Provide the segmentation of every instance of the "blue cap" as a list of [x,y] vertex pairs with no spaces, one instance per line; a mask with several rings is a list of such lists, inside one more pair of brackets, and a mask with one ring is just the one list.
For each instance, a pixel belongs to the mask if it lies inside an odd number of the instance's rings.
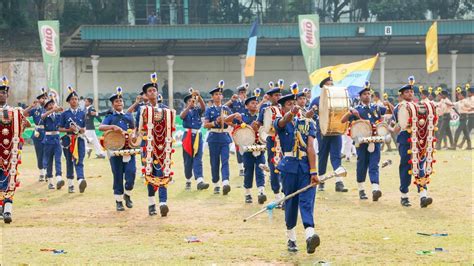
[[45,89],[43,88],[41,88],[41,94],[40,94],[35,98],[39,100],[40,98],[44,97],[48,97],[48,95]]
[[252,101],[257,101],[257,97],[255,96],[251,96],[253,97],[249,97],[245,99],[244,104],[246,105]]
[[271,89],[269,89],[266,93],[267,95],[271,95],[275,93],[281,93],[281,89],[279,87],[275,87]]
[[295,100],[295,95],[291,94],[289,94],[282,96],[278,101],[278,103],[282,105],[282,106],[284,105],[286,101],[291,100]]
[[189,94],[185,96],[184,99],[183,99],[185,103],[192,97],[192,94]]
[[209,91],[209,95],[210,93],[211,95],[217,92],[221,92],[222,93],[223,92],[223,88],[222,88],[217,87],[212,89]]

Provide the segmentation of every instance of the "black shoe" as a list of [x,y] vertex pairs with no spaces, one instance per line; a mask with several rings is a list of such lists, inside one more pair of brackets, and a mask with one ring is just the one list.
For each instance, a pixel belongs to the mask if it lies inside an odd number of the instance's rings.
[[3,212],[3,217],[4,223],[9,224],[12,222],[12,216],[10,212],[5,212],[4,214]]
[[342,181],[338,181],[340,182],[336,182],[335,185],[335,191],[338,192],[348,192],[348,189],[344,187],[344,185]]
[[367,200],[368,198],[364,190],[359,190],[359,198],[362,200]]
[[411,205],[411,204],[408,198],[401,198],[401,205],[405,207],[410,207]]
[[318,191],[324,191],[325,189],[325,183],[320,183],[318,186]]
[[205,190],[209,188],[209,184],[202,181],[198,183],[197,186],[197,190]]
[[373,194],[372,197],[373,201],[378,201],[378,199],[382,196],[382,192],[380,190],[376,190],[371,193]]
[[160,205],[160,213],[162,217],[166,217],[168,212],[169,212],[169,209],[167,205]]
[[223,195],[227,195],[231,190],[231,189],[230,185],[224,185],[223,188]]
[[96,155],[96,159],[103,159],[107,157],[104,155]]
[[149,212],[149,216],[152,216],[157,215],[156,209],[156,205],[154,203],[153,205],[149,205],[148,208]]
[[49,184],[48,185],[48,189],[54,190],[55,188],[53,184],[51,183]]
[[288,240],[287,247],[289,252],[297,252],[298,250],[296,243],[296,241],[294,241]]
[[3,206],[0,206],[0,218],[3,219]]
[[123,202],[121,201],[116,201],[116,210],[119,211],[125,211],[125,209],[123,205]]
[[215,187],[214,190],[214,194],[220,194],[220,187]]
[[245,198],[245,203],[252,203],[253,201],[251,195],[246,195]]
[[267,196],[264,194],[259,194],[258,197],[258,203],[260,204],[264,204],[267,200]]
[[188,191],[192,190],[191,189],[191,182],[186,182],[185,186],[185,190]]
[[429,205],[432,204],[433,201],[432,198],[428,197],[422,197],[420,200],[420,206],[421,208],[425,208]]
[[239,176],[244,177],[245,175],[244,169],[241,169],[239,172]]
[[92,152],[92,149],[89,149],[87,152],[88,159],[89,159]]
[[79,191],[80,193],[84,193],[85,190],[87,186],[87,183],[85,179],[82,179],[80,182],[79,187]]
[[133,202],[131,201],[131,197],[129,195],[125,194],[124,193],[124,198],[126,207],[129,208],[133,208]]
[[318,235],[316,234],[314,234],[314,235],[306,239],[307,251],[308,254],[312,254],[314,253],[316,248],[320,245],[320,239]]
[[60,180],[57,182],[56,189],[59,190],[60,189],[65,185],[65,181],[64,180]]
[[45,175],[39,175],[39,182],[41,182],[46,181]]
[[68,189],[68,193],[74,193],[74,186],[69,186]]

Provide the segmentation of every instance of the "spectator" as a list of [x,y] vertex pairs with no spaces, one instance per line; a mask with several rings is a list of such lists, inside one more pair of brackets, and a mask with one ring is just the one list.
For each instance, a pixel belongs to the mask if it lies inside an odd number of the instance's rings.
[[80,96],[79,101],[79,109],[83,111],[85,110],[85,104],[84,97],[82,96]]
[[[98,139],[95,129],[94,120],[96,118],[101,122],[100,118],[98,117],[98,113],[92,105],[93,103],[93,99],[91,98],[86,98],[85,102],[86,110],[86,116],[85,121],[86,127],[86,131],[85,133],[89,143],[92,143],[94,146],[97,159],[98,158],[105,158],[105,152],[103,151]],[[91,150],[88,150],[88,157],[90,157]]]
[[155,12],[153,12],[149,14],[147,19],[148,25],[154,25],[158,24],[158,21],[157,16]]
[[162,87],[162,94],[164,101],[165,99],[167,103],[168,97],[168,93],[169,95],[168,88],[168,80],[164,80],[164,85]]

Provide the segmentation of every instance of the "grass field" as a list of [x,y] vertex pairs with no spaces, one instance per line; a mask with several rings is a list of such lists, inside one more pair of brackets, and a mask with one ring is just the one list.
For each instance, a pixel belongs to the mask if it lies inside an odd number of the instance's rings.
[[[33,150],[30,145],[24,148],[23,163],[20,170],[22,183],[16,194],[12,225],[1,224],[1,252],[3,265],[32,264],[187,264],[316,264],[321,261],[337,264],[441,264],[452,263],[473,265],[472,153],[468,151],[441,151],[437,153],[436,175],[432,179],[430,194],[434,199],[433,205],[426,209],[420,209],[418,196],[412,191],[411,199],[414,206],[407,208],[400,207],[398,187],[398,157],[395,152],[383,154],[382,159],[392,159],[395,164],[381,171],[381,188],[384,196],[377,202],[359,200],[355,178],[355,162],[344,163],[350,173],[345,181],[350,193],[335,193],[332,180],[326,186],[327,190],[317,194],[315,213],[316,230],[322,241],[315,254],[309,255],[305,253],[304,231],[300,222],[297,227],[300,252],[292,255],[287,252],[283,211],[276,210],[270,220],[266,213],[244,224],[241,219],[261,208],[258,204],[245,204],[242,177],[238,177],[235,156],[231,158],[231,178],[232,190],[229,196],[213,195],[211,191],[196,191],[194,182],[192,192],[184,191],[181,151],[175,157],[176,182],[169,187],[169,200],[170,214],[165,218],[148,216],[146,189],[139,175],[132,197],[135,207],[120,213],[116,213],[112,189],[112,177],[108,160],[86,159],[86,173],[88,188],[84,194],[68,194],[66,189],[50,191],[45,183],[38,183]],[[438,246],[448,251],[427,255],[416,255],[417,250],[432,250]],[[64,249],[68,254],[55,255],[50,252],[39,251],[44,248]],[[447,237],[419,236],[416,232],[435,233],[449,233]],[[210,180],[209,160],[206,154],[204,160],[206,179]],[[202,243],[185,243],[186,236],[198,236]],[[366,189],[371,187],[367,182]]]

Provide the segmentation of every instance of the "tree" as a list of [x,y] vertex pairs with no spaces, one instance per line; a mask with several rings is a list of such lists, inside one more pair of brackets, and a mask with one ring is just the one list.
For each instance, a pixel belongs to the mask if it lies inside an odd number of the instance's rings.
[[[333,22],[338,22],[340,18],[343,14],[347,14],[353,12],[354,10],[355,9],[351,9],[351,0],[320,0],[318,6],[316,10],[320,17],[320,21],[324,22],[328,20],[332,21]],[[345,8],[349,6],[349,9]]]
[[434,19],[449,19],[460,18],[467,13],[473,11],[473,7],[474,5],[472,0],[426,0],[427,4],[427,8],[431,11]]
[[378,21],[385,21],[408,20],[422,20],[426,19],[425,14],[427,10],[427,5],[426,1],[415,0],[411,1],[399,0],[369,0],[368,6],[371,13],[376,16]]

